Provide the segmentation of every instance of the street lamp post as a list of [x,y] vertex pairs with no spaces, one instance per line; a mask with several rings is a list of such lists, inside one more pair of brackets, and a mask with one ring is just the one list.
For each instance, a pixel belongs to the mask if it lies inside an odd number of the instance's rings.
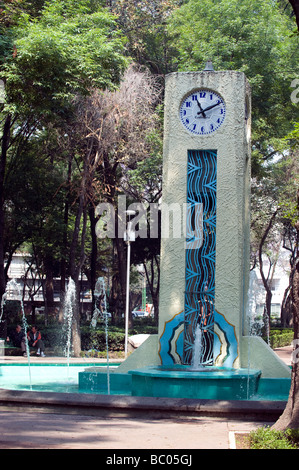
[[[125,322],[125,358],[127,358],[128,348],[128,331],[129,309],[129,296],[130,274],[130,264],[131,246],[131,242],[135,241],[135,233],[132,229],[132,223],[130,219],[127,224],[127,229],[124,235],[124,239],[127,244],[127,268],[126,291],[126,299]],[[127,210],[126,213],[128,217],[133,216],[137,213],[132,210]]]

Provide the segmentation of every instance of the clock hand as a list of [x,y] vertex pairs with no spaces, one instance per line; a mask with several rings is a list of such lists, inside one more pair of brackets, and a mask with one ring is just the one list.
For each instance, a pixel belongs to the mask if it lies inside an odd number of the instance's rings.
[[199,100],[196,100],[199,107],[201,111],[196,114],[201,114],[202,112],[203,117],[206,118],[206,115],[203,109],[202,108],[201,104],[197,101]]
[[220,104],[221,104],[220,100],[219,102],[215,104],[210,106],[199,112],[196,114],[198,115],[205,112],[206,111],[211,109]]

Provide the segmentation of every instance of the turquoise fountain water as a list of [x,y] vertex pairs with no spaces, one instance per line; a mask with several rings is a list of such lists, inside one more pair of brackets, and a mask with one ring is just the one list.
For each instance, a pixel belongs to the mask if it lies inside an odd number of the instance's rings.
[[70,277],[68,284],[65,298],[64,309],[64,326],[66,330],[66,337],[65,354],[67,362],[67,379],[69,379],[69,370],[71,350],[72,328],[73,316],[73,312],[75,301],[76,293],[76,289],[75,282]]
[[[73,315],[73,302],[75,294],[75,286],[70,279],[67,292],[65,307],[65,316],[67,328],[66,354],[67,358],[66,364],[30,364],[30,357],[28,353],[28,365],[18,365],[0,364],[0,388],[5,388],[17,390],[34,390],[66,393],[70,392],[77,393],[117,394],[139,396],[226,400],[287,400],[290,383],[290,379],[260,379],[261,371],[248,368],[237,369],[211,366],[203,366],[202,361],[202,333],[197,327],[193,351],[193,358],[191,366],[177,364],[171,367],[161,366],[155,366],[131,370],[127,373],[118,373],[118,364],[109,364],[108,337],[108,323],[107,306],[105,300],[105,286],[102,279],[99,279],[96,291],[97,300],[101,301],[101,310],[93,316],[93,320],[100,313],[105,321],[106,336],[107,364],[100,365],[93,363],[76,365],[70,364],[71,344],[71,327]],[[5,298],[1,303],[2,311],[9,292],[13,290],[21,304],[25,330],[28,329],[19,287],[15,282],[11,282],[8,286]]]
[[25,337],[26,350],[28,365],[28,371],[29,385],[30,391],[32,388],[31,370],[30,355],[30,350],[27,335],[28,325],[25,313],[24,308],[20,285],[13,279],[7,283],[5,292],[2,297],[1,302],[1,314],[0,319],[2,322],[3,311],[4,313],[4,307],[7,301],[10,297],[17,300],[20,304],[22,319],[23,329]]
[[95,306],[93,316],[91,322],[91,327],[96,328],[97,320],[100,316],[104,320],[105,324],[105,332],[106,348],[107,370],[107,394],[110,395],[110,377],[109,358],[108,325],[107,299],[106,293],[105,282],[103,277],[99,277],[96,283],[95,288],[94,294],[95,298]]
[[152,367],[131,371],[132,377],[132,394],[138,396],[148,396],[180,398],[214,399],[219,400],[241,400],[248,399],[256,393],[261,372],[262,371],[242,368],[237,369],[225,367],[211,366],[207,366],[202,363],[203,339],[202,331],[200,325],[196,325],[191,365],[177,364],[173,366],[162,366]]
[[[165,397],[222,400],[287,400],[291,380],[287,378],[275,379],[269,379],[261,378],[261,371],[250,367],[250,356],[248,360],[248,367],[240,368],[212,366],[202,365],[202,331],[197,325],[193,348],[191,365],[176,364],[171,366],[154,366],[140,368],[132,370],[127,373],[119,373],[116,368],[111,375],[111,383],[112,393],[131,394],[135,396]],[[104,369],[100,370],[96,366],[79,373],[79,390],[97,393],[105,393],[105,385],[106,377]],[[253,325],[256,320],[253,314],[256,310],[252,304],[251,326],[253,331]]]

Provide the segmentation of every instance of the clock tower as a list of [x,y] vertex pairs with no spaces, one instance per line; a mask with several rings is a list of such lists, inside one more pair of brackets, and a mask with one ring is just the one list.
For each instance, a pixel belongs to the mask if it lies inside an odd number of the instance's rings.
[[[232,367],[247,367],[248,342],[256,341],[254,348],[258,364],[252,364],[261,368],[259,357],[271,356],[275,376],[279,367],[269,351],[265,351],[261,338],[249,339],[246,317],[250,264],[250,155],[251,107],[250,86],[244,74],[236,71],[214,71],[210,63],[206,68],[203,72],[171,73],[166,78],[164,130],[161,273],[159,316],[159,354],[161,363],[168,366],[176,363],[191,364],[196,330],[200,328],[202,345],[201,360],[202,364]],[[282,365],[282,375],[286,374]]]
[[242,367],[260,369],[264,377],[290,377],[290,370],[260,337],[249,336],[249,326],[246,318],[250,265],[250,166],[251,102],[250,87],[244,73],[233,71],[215,71],[209,62],[203,72],[172,73],[166,76],[164,124],[163,185],[161,228],[161,261],[158,335],[151,335],[119,368],[120,372],[150,365],[170,366],[177,363],[191,364],[195,340],[199,331],[201,340],[201,364],[238,368]]

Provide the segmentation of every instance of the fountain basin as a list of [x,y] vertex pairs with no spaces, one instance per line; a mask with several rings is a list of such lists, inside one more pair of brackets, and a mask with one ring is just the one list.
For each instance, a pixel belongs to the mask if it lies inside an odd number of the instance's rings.
[[[92,366],[96,365],[94,363],[86,364],[72,364],[68,365],[63,363],[55,363],[45,364],[31,363],[29,376],[29,369],[27,364],[11,363],[0,363],[0,389],[41,391],[65,393],[78,393],[78,375],[86,369],[87,365]],[[105,368],[106,364],[101,365],[97,364],[97,369]],[[111,368],[117,367],[120,363],[111,364]]]
[[79,392],[100,393],[107,394],[108,387],[107,382],[109,380],[111,392],[115,394],[131,395],[132,375],[125,373],[118,373],[117,370],[110,370],[109,379],[108,379],[106,370],[104,368],[94,367],[84,369],[86,370],[79,372],[78,376]]
[[[150,368],[133,370],[129,373],[118,373],[118,364],[110,364],[110,377],[111,395],[141,396],[185,398],[181,395],[193,398],[202,397],[206,399],[230,400],[287,401],[291,383],[291,378],[272,378],[256,377],[260,372],[251,370],[249,378],[247,377],[248,369],[238,369],[212,368],[213,372],[192,372],[185,366],[177,366],[173,368],[160,366]],[[106,364],[65,364],[42,364],[32,363],[31,368],[32,391],[47,392],[67,394],[73,393],[78,394],[94,394],[107,395],[107,369]],[[0,368],[0,389],[19,390],[30,390],[30,386],[28,370],[28,364],[7,364],[1,363]],[[217,382],[212,382],[212,373]],[[215,388],[219,390],[219,394],[215,392]]]
[[261,375],[261,371],[257,370],[241,368],[237,369],[220,367],[210,367],[201,369],[198,371],[182,365],[178,365],[170,368],[161,366],[151,367],[130,371],[132,378],[132,396],[164,397],[226,400],[244,400],[248,399],[257,393],[259,380]]
[[[182,365],[176,365],[171,367],[167,366],[153,366],[129,371],[128,373],[119,373],[116,368],[110,375],[110,380],[111,392],[114,394],[128,394],[134,396],[161,397],[202,399],[225,400],[247,400],[258,394],[258,386],[260,381],[261,371],[244,368],[239,369],[220,367],[201,367],[197,369]],[[106,393],[107,387],[107,375],[103,368],[93,367],[79,373],[79,390],[94,393]]]

